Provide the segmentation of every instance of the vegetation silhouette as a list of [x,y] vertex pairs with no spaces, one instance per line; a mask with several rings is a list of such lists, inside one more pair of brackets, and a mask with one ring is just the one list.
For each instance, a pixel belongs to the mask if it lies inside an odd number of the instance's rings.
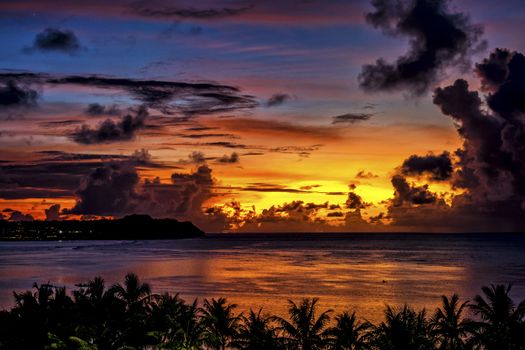
[[369,332],[372,328],[372,323],[359,321],[356,316],[355,312],[350,314],[348,311],[344,311],[335,317],[335,325],[327,330],[326,332],[329,348],[336,350],[362,350],[368,348],[368,339]]
[[281,318],[278,319],[285,337],[287,348],[311,350],[323,349],[326,344],[326,340],[325,331],[330,319],[330,314],[333,310],[327,310],[323,312],[317,317],[317,308],[318,298],[313,298],[312,300],[304,299],[298,305],[289,299],[289,320]]
[[463,317],[465,309],[468,305],[467,301],[460,303],[458,294],[454,294],[450,299],[446,296],[442,296],[442,306],[437,309],[431,321],[432,323],[432,330],[438,342],[438,349],[443,350],[461,350],[469,348],[466,341],[469,337],[469,334],[475,331],[475,328],[472,321]]
[[434,340],[431,333],[431,326],[424,309],[418,312],[406,305],[398,310],[389,306],[386,307],[385,316],[385,320],[375,327],[372,334],[373,338],[372,342],[378,349],[387,350],[427,350],[434,349]]
[[257,312],[250,310],[247,316],[241,316],[241,322],[237,336],[237,338],[234,343],[234,347],[244,350],[284,349],[277,329],[274,325],[277,316],[264,315],[261,307]]
[[200,308],[196,299],[188,304],[176,294],[152,294],[150,285],[141,281],[137,275],[130,273],[125,276],[124,282],[107,288],[100,276],[78,286],[71,294],[63,287],[57,287],[50,284],[34,284],[33,289],[22,293],[14,293],[15,305],[9,310],[0,311],[0,349],[16,349],[129,350],[152,349],[189,350],[195,349],[288,350],[500,350],[525,350],[525,300],[516,305],[510,296],[511,286],[495,285],[482,288],[482,294],[475,297],[473,302],[463,301],[455,294],[450,297],[442,296],[441,304],[430,317],[425,310],[415,310],[408,305],[398,308],[386,306],[384,320],[377,324],[358,319],[355,313],[344,311],[332,317],[333,310],[319,310],[317,298],[290,301],[287,318],[265,314],[262,309],[249,311],[246,315],[236,312],[236,305],[230,303],[224,298],[204,300]]
[[472,308],[475,314],[480,317],[481,321],[477,322],[474,340],[477,344],[482,344],[486,350],[509,349],[525,349],[525,330],[523,327],[523,322],[525,315],[525,300],[520,302],[517,308],[509,295],[511,286],[497,285],[491,285],[490,287],[484,286],[482,290],[485,296],[477,295],[474,299],[475,302]]
[[233,343],[237,336],[240,316],[235,316],[233,311],[237,306],[234,304],[228,304],[226,298],[220,298],[218,299],[204,300],[204,304],[201,310],[201,321],[204,327],[204,341],[211,349],[224,350]]

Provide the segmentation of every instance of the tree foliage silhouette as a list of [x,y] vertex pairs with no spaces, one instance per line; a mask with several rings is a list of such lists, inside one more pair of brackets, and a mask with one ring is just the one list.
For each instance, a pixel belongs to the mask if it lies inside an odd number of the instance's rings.
[[[176,294],[152,294],[150,286],[139,279],[137,275],[131,273],[125,276],[123,283],[107,288],[101,276],[79,285],[71,294],[63,287],[57,287],[50,284],[34,284],[32,290],[14,294],[14,306],[9,310],[0,311],[0,349],[134,350],[149,349],[192,350],[207,349],[278,350],[525,350],[525,300],[516,305],[510,296],[511,286],[495,285],[482,288],[483,295],[477,295],[471,305],[454,294],[450,297],[442,296],[440,305],[430,318],[424,310],[418,311],[406,305],[399,309],[387,306],[383,321],[375,325],[357,318],[356,314],[344,311],[331,318],[332,310],[319,310],[317,298],[303,299],[298,302],[289,301],[288,317],[279,317],[252,310],[245,315],[236,313],[236,305],[230,303],[224,298],[205,300],[200,308],[197,299],[188,304]],[[468,311],[472,312],[472,320],[464,316]]]
[[289,346],[305,350],[310,350],[323,349],[327,343],[325,331],[330,319],[330,314],[333,310],[326,310],[317,317],[317,308],[318,298],[309,299],[305,298],[298,304],[289,299],[289,307],[288,311],[290,320],[280,319],[281,325],[286,337]]
[[509,294],[511,290],[511,285],[506,286],[502,285],[491,285],[490,287],[486,286],[482,288],[484,296],[478,295],[474,298],[474,303],[470,307],[481,320],[477,324],[474,338],[478,346],[483,346],[484,349],[489,350],[509,349],[510,350],[525,349],[525,327],[524,323],[525,309],[525,301],[520,302],[517,307],[515,305]]

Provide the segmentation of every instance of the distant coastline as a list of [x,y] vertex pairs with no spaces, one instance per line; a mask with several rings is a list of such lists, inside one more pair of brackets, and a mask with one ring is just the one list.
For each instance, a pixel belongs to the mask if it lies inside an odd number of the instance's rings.
[[39,241],[62,240],[112,240],[145,239],[177,239],[202,237],[206,234],[192,223],[187,221],[182,222],[174,219],[155,219],[147,215],[131,215],[118,219],[110,220],[106,219],[85,221],[79,220],[49,221],[8,221],[0,220],[0,241],[26,241],[35,240]]

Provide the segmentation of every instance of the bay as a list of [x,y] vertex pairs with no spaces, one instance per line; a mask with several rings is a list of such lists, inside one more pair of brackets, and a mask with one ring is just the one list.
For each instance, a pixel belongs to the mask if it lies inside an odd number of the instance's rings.
[[0,307],[7,308],[14,304],[12,292],[30,289],[34,282],[74,288],[76,284],[100,275],[106,280],[108,286],[122,281],[126,273],[134,272],[151,285],[154,292],[179,293],[186,301],[222,296],[237,304],[239,312],[263,307],[266,312],[285,315],[288,299],[297,300],[303,297],[319,297],[321,307],[341,311],[345,309],[356,310],[361,317],[374,321],[381,319],[385,304],[400,306],[407,303],[417,308],[426,307],[431,310],[439,304],[441,295],[456,293],[466,300],[481,292],[480,288],[491,283],[513,283],[512,295],[516,301],[525,299],[525,236],[517,234],[375,234],[353,233],[330,234],[324,233],[288,234],[212,234],[200,239],[125,241],[5,242],[0,242]]

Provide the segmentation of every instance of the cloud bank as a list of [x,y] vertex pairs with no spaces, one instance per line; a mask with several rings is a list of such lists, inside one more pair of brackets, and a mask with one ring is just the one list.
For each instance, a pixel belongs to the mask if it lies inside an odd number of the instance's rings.
[[410,38],[410,46],[408,52],[391,64],[382,58],[378,59],[375,64],[364,65],[359,76],[359,84],[365,91],[393,91],[399,89],[403,89],[415,95],[421,95],[425,93],[439,80],[445,68],[452,66],[468,66],[470,55],[485,46],[481,39],[483,31],[481,26],[471,24],[467,15],[450,11],[447,0],[372,0],[375,11],[366,15],[367,22],[391,36],[404,36]]

